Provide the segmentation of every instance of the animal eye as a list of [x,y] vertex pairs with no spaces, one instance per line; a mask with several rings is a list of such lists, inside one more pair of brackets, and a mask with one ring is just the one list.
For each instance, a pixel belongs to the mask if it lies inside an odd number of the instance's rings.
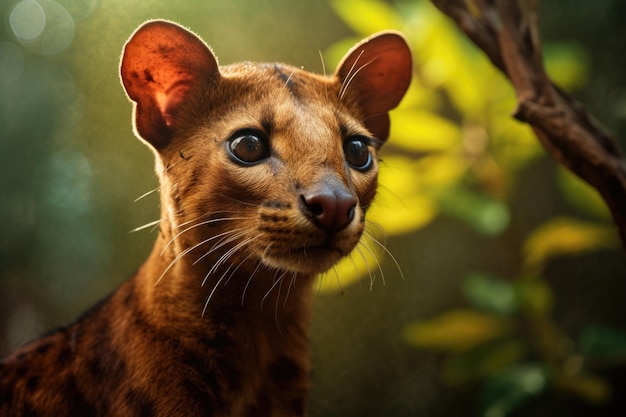
[[235,159],[236,162],[246,165],[254,164],[269,156],[269,150],[264,135],[259,132],[249,131],[237,132],[228,142],[227,147],[231,157]]
[[360,171],[365,171],[372,167],[372,156],[365,141],[365,138],[356,136],[348,138],[344,143],[343,147],[346,160],[351,167]]

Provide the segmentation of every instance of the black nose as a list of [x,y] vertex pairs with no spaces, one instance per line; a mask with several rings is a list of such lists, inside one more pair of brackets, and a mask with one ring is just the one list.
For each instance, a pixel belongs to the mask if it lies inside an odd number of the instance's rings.
[[312,218],[314,223],[319,227],[329,232],[336,232],[348,226],[353,219],[355,215],[356,200],[349,191],[342,186],[340,187],[335,186],[331,187],[324,187],[314,192],[303,194],[302,197],[307,214]]

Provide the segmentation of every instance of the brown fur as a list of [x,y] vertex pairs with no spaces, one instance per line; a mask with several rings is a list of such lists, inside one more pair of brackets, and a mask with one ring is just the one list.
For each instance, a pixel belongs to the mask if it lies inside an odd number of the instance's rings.
[[[161,187],[161,230],[150,257],[130,280],[75,322],[25,346],[0,362],[0,416],[304,416],[309,372],[308,333],[314,278],[352,251],[363,233],[365,213],[375,195],[377,171],[376,150],[388,134],[388,111],[398,103],[410,81],[410,54],[401,36],[387,32],[362,43],[348,54],[333,77],[322,77],[285,65],[244,63],[220,68],[210,50],[191,33],[169,22],[157,21],[144,24],[126,44],[121,69],[123,86],[136,105],[136,134],[154,150]],[[240,129],[249,129],[267,138],[269,155],[249,166],[236,161],[226,150],[230,139]],[[349,166],[343,151],[344,140],[355,136],[368,138],[368,149],[373,157],[372,167],[362,171]],[[348,215],[341,217],[346,205],[352,205]],[[328,217],[329,207],[339,213]]]

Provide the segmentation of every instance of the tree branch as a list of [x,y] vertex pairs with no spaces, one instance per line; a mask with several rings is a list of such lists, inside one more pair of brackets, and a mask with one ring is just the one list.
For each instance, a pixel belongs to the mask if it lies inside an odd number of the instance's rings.
[[537,0],[431,0],[434,5],[453,20],[462,31],[488,56],[492,63],[504,73],[516,90],[518,106],[513,115],[517,119],[529,124],[545,148],[554,158],[592,186],[599,192],[609,207],[623,244],[626,249],[626,163],[615,140],[604,130],[583,105],[554,85],[548,76],[543,65],[538,23]]

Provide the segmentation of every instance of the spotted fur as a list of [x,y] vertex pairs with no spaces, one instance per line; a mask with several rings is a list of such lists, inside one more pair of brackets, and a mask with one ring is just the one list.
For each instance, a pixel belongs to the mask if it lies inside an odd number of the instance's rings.
[[376,152],[387,137],[389,125],[387,112],[397,104],[410,82],[411,60],[405,41],[397,33],[383,33],[362,42],[349,52],[332,77],[320,76],[287,65],[242,63],[220,68],[210,49],[192,33],[170,22],[152,21],[139,28],[125,45],[121,68],[122,83],[134,106],[136,134],[154,151],[161,188],[160,232],[152,252],[133,277],[73,323],[52,332],[19,349],[0,362],[0,416],[274,416],[304,416],[310,373],[308,336],[313,287],[316,274],[326,271],[356,247],[364,230],[365,214],[375,195],[377,171]]

